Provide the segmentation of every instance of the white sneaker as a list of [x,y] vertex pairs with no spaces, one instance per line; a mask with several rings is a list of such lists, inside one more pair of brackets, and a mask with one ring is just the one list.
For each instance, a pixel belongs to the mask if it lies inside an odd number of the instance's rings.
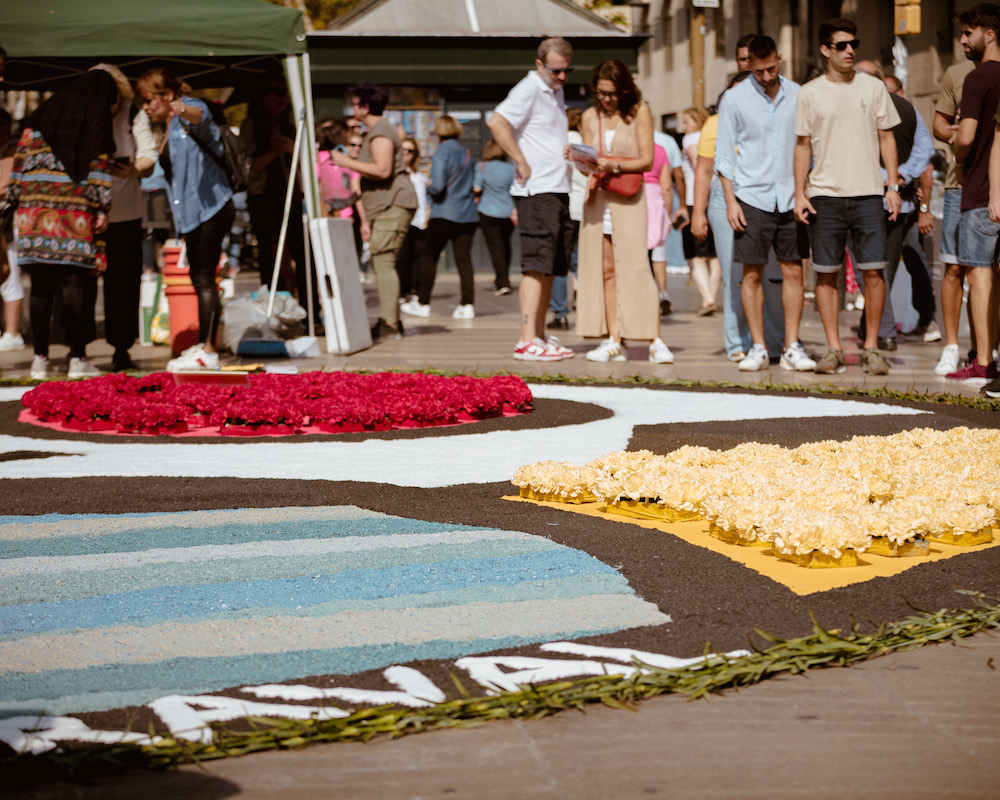
[[79,358],[70,358],[68,370],[68,378],[72,379],[93,377],[101,375],[101,371],[88,361],[85,357]]
[[660,364],[672,364],[674,361],[674,356],[666,344],[661,339],[657,338],[649,345],[649,353],[648,360],[653,363]]
[[942,339],[942,333],[936,321],[931,321],[923,335],[923,341],[927,343],[933,343]]
[[24,342],[23,337],[19,334],[12,334],[6,331],[0,338],[0,351],[10,351],[19,350],[24,348]]
[[475,318],[474,308],[472,304],[463,304],[456,307],[453,312],[452,317],[456,319],[471,319]]
[[167,362],[167,371],[172,372],[207,370],[217,370],[219,366],[218,354],[214,352],[204,352],[204,343],[199,343],[186,350],[179,356]]
[[941,376],[945,376],[958,370],[960,361],[960,351],[958,345],[947,345],[943,349],[940,359],[934,370],[935,374]]
[[554,336],[549,336],[544,339],[545,346],[551,351],[557,354],[561,358],[573,358],[576,354],[574,350],[561,344],[560,340]]
[[423,305],[415,298],[414,298],[400,305],[400,311],[405,314],[425,318],[430,317],[430,304]]
[[35,355],[31,365],[29,374],[31,379],[40,380],[47,379],[49,367],[50,362],[47,356]]
[[817,365],[815,360],[809,357],[800,342],[795,342],[789,347],[783,350],[779,362],[780,367],[787,370],[796,371],[813,371]]
[[741,371],[759,371],[768,368],[770,359],[769,354],[765,346],[757,343],[754,343],[746,357],[738,363],[738,369]]
[[559,354],[554,350],[543,340],[538,337],[530,341],[520,341],[516,344],[513,356],[514,359],[526,361],[543,361],[548,362],[562,360],[563,356]]
[[597,348],[586,353],[586,359],[591,361],[600,362],[607,362],[612,361],[619,362],[626,361],[627,357],[625,352],[620,344],[612,339],[606,339]]

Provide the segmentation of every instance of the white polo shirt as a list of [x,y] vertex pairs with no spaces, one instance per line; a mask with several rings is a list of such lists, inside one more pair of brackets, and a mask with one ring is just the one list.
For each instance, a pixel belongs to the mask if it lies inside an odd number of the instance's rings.
[[569,193],[571,184],[571,168],[564,158],[564,149],[568,142],[568,127],[563,89],[553,90],[539,76],[536,71],[531,71],[510,92],[505,100],[496,107],[495,112],[501,115],[511,125],[516,141],[531,169],[531,176],[525,185],[514,181],[510,193],[515,196],[527,196],[548,193]]

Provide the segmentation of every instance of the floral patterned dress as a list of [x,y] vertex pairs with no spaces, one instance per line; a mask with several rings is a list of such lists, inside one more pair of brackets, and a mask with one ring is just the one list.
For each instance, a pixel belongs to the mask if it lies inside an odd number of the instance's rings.
[[95,217],[99,213],[107,213],[111,204],[111,179],[108,156],[103,154],[92,161],[86,180],[80,184],[74,182],[39,132],[26,128],[16,150],[7,198],[18,207],[16,214],[18,263],[34,263],[104,269],[106,261],[102,240],[94,238]]

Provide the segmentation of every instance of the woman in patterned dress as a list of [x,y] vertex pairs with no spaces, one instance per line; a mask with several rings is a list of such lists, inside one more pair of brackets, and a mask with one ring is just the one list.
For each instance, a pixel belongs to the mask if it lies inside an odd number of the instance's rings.
[[38,380],[49,376],[49,333],[55,292],[60,291],[63,312],[62,317],[70,350],[69,378],[77,378],[100,374],[86,359],[86,344],[95,337],[92,311],[98,273],[105,265],[103,248],[94,235],[105,231],[111,200],[111,178],[108,156],[114,149],[111,109],[118,99],[117,85],[106,71],[87,72],[55,93],[27,119],[16,152],[8,192],[9,201],[16,206],[18,261],[31,269],[30,315],[35,354],[29,375]]

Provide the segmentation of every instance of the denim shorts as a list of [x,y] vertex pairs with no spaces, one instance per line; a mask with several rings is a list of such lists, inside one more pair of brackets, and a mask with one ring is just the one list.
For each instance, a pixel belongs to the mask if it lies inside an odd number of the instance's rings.
[[998,240],[1000,240],[1000,224],[989,220],[988,209],[984,207],[961,211],[958,229],[958,261],[962,266],[991,268],[998,260]]
[[958,264],[958,233],[962,188],[944,190],[942,227],[940,238],[940,259],[943,264]]
[[844,265],[847,242],[849,235],[856,260],[855,269],[885,269],[886,215],[882,196],[841,197],[817,196],[809,200],[817,212],[810,220],[809,231],[812,248],[812,262],[815,273],[837,273]]

